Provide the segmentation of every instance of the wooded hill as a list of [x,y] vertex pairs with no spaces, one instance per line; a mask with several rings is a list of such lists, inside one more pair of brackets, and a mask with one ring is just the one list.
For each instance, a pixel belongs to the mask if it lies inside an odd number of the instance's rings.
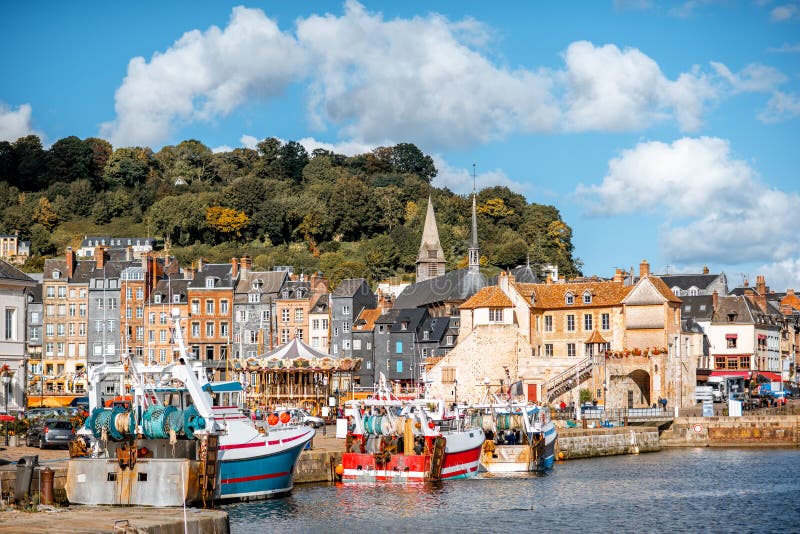
[[[430,185],[437,172],[432,159],[412,144],[404,143],[349,157],[318,149],[309,155],[300,143],[267,138],[258,144],[256,150],[242,148],[216,153],[195,139],[154,151],[141,147],[113,148],[105,139],[66,137],[45,150],[36,135],[0,143],[0,233],[17,234],[31,242],[32,257],[24,268],[29,272],[40,270],[44,257],[63,254],[66,246],[77,247],[84,235],[157,237],[183,265],[201,256],[212,262],[226,262],[235,257],[250,253],[257,268],[269,269],[276,265],[293,265],[296,272],[321,270],[336,280],[346,277],[366,277],[373,281],[397,274],[414,273],[428,195],[433,198],[442,245],[450,268],[465,266],[470,224],[471,199]],[[566,277],[580,274],[580,262],[573,257],[572,231],[554,206],[531,203],[506,187],[488,187],[477,193],[480,250],[488,274],[523,263],[529,255],[531,264],[555,264]]]

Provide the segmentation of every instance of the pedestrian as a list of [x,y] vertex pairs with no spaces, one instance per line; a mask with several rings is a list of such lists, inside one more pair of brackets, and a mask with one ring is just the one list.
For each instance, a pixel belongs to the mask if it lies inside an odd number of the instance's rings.
[[562,412],[564,412],[566,408],[566,403],[562,400],[559,406],[559,410]]
[[667,405],[668,401],[667,398],[662,398],[661,400],[664,411],[668,410],[667,409]]

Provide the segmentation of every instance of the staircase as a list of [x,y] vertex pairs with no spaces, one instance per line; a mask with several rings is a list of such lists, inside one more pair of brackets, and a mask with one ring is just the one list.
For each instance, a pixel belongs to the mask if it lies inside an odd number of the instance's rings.
[[558,397],[578,386],[591,377],[595,363],[595,356],[589,356],[551,379],[545,384],[548,402],[551,402]]

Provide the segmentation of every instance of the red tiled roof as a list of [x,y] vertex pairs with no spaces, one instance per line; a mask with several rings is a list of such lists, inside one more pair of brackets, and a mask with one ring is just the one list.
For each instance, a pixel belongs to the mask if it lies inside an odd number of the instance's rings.
[[489,286],[483,288],[465,302],[458,307],[462,309],[468,309],[485,308],[490,307],[495,308],[512,307],[513,303],[498,286]]
[[[515,284],[522,295],[529,301],[531,296],[535,297],[532,306],[536,308],[577,308],[595,306],[609,306],[620,305],[625,296],[631,291],[632,287],[616,282],[602,281],[604,282],[573,282],[550,284],[531,284],[519,283]],[[583,304],[583,293],[589,291],[592,296],[591,304]],[[574,304],[566,305],[566,293],[571,293],[575,297]]]

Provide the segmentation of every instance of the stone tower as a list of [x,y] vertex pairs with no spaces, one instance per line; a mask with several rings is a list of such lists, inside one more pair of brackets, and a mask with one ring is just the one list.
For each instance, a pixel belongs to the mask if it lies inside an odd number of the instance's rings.
[[421,282],[444,274],[446,270],[446,262],[440,242],[434,211],[431,198],[429,197],[426,215],[418,257],[416,263],[417,271],[416,281]]

